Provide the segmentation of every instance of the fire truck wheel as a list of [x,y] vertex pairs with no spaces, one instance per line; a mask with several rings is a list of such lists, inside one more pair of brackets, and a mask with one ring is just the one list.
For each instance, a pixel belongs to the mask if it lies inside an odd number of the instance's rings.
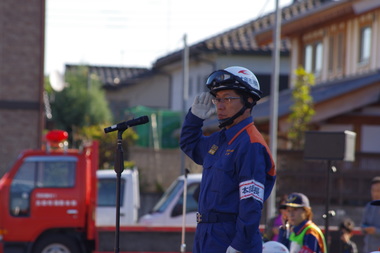
[[67,236],[63,235],[51,235],[40,239],[36,244],[34,248],[33,253],[79,253],[81,252],[79,247],[77,243],[72,239]]

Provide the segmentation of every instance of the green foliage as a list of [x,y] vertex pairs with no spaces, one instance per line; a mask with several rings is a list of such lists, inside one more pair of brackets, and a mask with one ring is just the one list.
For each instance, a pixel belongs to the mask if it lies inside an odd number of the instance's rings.
[[155,192],[162,193],[166,192],[165,191],[165,188],[162,186],[163,185],[157,182],[155,182],[155,188],[156,188]]
[[66,81],[69,85],[60,92],[52,92],[53,101],[52,102],[52,109],[53,121],[56,128],[66,130],[71,136],[73,128],[101,124],[111,122],[112,118],[105,96],[104,92],[101,88],[101,81],[94,75],[89,76],[87,67],[81,66],[76,70],[67,72],[65,76]]
[[[100,169],[113,169],[115,158],[117,146],[117,131],[105,134],[103,129],[109,125],[94,125],[92,126],[86,126],[76,130],[75,141],[79,142],[83,142],[95,140],[99,141],[99,163]],[[128,128],[123,134],[123,141],[122,145],[123,149],[123,156],[124,160],[128,160],[128,146],[132,145],[138,138],[137,134],[135,132],[132,128]],[[124,168],[130,168],[134,166],[134,161],[124,161]]]
[[314,75],[305,71],[302,67],[295,70],[296,80],[292,94],[293,99],[294,103],[291,107],[291,113],[289,117],[290,129],[288,133],[288,137],[291,143],[293,149],[302,149],[304,142],[304,137],[305,131],[309,130],[309,123],[315,113],[313,106],[313,100],[310,94],[311,85],[312,86],[315,84]]
[[[65,77],[65,82],[69,85],[59,92],[54,91],[49,83],[48,77],[45,78],[45,90],[49,95],[51,102],[54,128],[67,131],[69,135],[70,146],[75,147],[79,147],[84,143],[94,140],[99,141],[99,163],[100,169],[113,169],[117,146],[117,132],[105,134],[103,129],[111,124],[112,118],[104,92],[101,88],[102,83],[96,75],[89,75],[88,67],[81,66],[76,69],[66,72]],[[130,168],[134,166],[134,162],[128,161],[128,146],[133,144],[138,139],[138,135],[130,128],[123,133],[123,152],[125,168]]]

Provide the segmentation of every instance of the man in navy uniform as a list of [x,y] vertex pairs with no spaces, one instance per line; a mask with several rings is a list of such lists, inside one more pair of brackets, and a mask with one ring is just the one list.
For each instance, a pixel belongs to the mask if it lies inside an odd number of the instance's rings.
[[[251,253],[262,253],[262,239],[259,229],[259,224],[264,202],[269,196],[275,182],[275,166],[268,147],[264,139],[255,126],[251,114],[252,109],[261,96],[259,83],[255,75],[249,70],[242,67],[234,66],[211,73],[206,83],[209,92],[204,92],[198,95],[187,115],[181,133],[180,145],[183,151],[195,162],[203,165],[203,173],[200,189],[197,219],[198,223],[194,243],[193,252],[198,253],[220,252],[234,253],[238,252]],[[202,133],[203,120],[209,118],[216,110],[221,130],[205,137]]]

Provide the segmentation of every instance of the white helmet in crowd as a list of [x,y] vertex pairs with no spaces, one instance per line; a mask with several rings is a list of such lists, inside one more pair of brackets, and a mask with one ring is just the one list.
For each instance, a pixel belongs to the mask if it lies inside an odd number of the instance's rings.
[[263,244],[263,249],[262,253],[289,253],[289,249],[288,251],[287,247],[280,243],[275,241],[268,241]]
[[207,87],[210,89],[210,93],[215,96],[216,92],[220,90],[230,89],[239,90],[246,93],[254,99],[254,101],[258,101],[261,97],[262,93],[260,90],[260,86],[258,81],[255,75],[251,71],[246,68],[238,66],[232,66],[222,70],[218,70],[211,73],[206,82]]

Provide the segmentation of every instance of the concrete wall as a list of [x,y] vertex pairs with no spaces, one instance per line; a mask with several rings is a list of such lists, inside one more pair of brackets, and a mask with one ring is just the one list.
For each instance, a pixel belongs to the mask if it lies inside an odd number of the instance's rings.
[[185,167],[189,169],[191,173],[201,173],[201,167],[197,165],[184,156],[179,149],[169,149],[155,150],[151,148],[147,148],[131,147],[129,151],[130,153],[130,160],[135,161],[135,162],[139,169],[140,181],[140,187],[143,192],[159,192],[162,190],[166,190],[177,177],[183,174],[181,169],[182,159],[184,159]]

